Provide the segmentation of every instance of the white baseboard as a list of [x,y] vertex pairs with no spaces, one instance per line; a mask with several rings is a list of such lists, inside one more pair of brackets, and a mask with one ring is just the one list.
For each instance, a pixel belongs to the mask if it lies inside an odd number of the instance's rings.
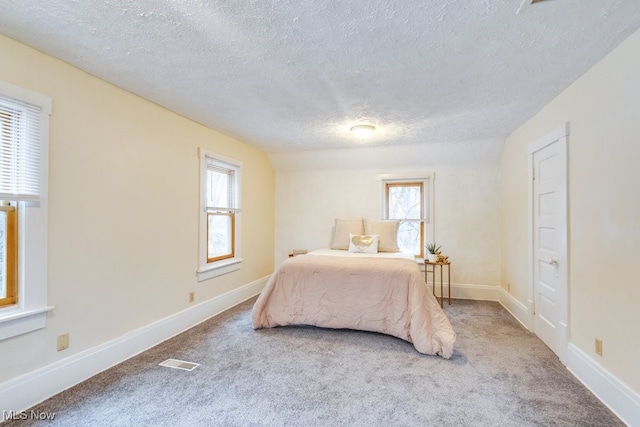
[[[453,283],[451,285],[451,298],[456,299],[484,300],[489,301],[498,301],[498,292],[499,286],[491,285],[460,284],[459,284]],[[435,293],[440,298],[440,286],[439,282],[436,286]],[[445,282],[443,290],[445,298],[446,300],[448,290]],[[433,283],[429,283],[428,288],[433,291]]]
[[527,306],[521,302],[503,288],[499,287],[499,301],[506,310],[528,330],[532,330],[531,319],[531,314]]
[[640,395],[624,384],[576,346],[570,343],[567,350],[567,367],[572,374],[577,378],[597,397],[619,417],[624,422],[630,426],[640,426]]
[[81,382],[192,327],[260,293],[269,277],[267,276],[229,292],[196,305],[128,333],[120,337],[17,377],[0,384],[0,411],[23,411],[51,397],[56,394]]

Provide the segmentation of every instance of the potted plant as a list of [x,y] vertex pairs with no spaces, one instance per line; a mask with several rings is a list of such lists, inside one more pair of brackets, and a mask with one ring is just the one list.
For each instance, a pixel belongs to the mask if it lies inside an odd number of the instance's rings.
[[428,252],[428,261],[431,262],[437,262],[439,250],[440,250],[441,246],[436,246],[438,245],[434,242],[435,243],[430,243],[426,245],[426,248]]

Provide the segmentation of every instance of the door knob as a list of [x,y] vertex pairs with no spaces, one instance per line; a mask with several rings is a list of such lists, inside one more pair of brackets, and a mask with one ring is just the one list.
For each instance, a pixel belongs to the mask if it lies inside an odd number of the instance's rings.
[[557,268],[558,266],[558,259],[556,258],[549,260],[549,264]]

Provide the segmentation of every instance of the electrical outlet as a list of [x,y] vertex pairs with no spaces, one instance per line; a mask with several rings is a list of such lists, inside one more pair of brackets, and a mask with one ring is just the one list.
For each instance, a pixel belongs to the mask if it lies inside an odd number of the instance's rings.
[[57,339],[57,350],[60,351],[67,349],[69,346],[69,333],[64,333],[66,334],[59,335]]
[[602,356],[603,354],[603,343],[601,339],[596,338],[595,341],[595,351],[597,355]]
[[195,298],[195,294],[192,290],[190,293],[189,291],[189,301],[190,303],[194,302]]

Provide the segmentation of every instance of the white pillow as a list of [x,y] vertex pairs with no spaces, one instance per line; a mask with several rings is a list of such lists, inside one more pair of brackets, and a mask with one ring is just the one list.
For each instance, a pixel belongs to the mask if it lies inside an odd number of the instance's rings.
[[383,252],[399,252],[400,250],[397,241],[397,233],[399,225],[399,220],[377,220],[366,218],[363,219],[364,227],[364,234],[370,235],[374,235],[376,234],[380,236],[379,241],[378,251]]
[[379,235],[357,235],[350,233],[349,246],[349,252],[362,253],[378,253]]
[[336,218],[333,237],[330,247],[331,249],[348,250],[350,241],[350,233],[361,235],[363,234],[363,228],[362,219],[340,219]]

